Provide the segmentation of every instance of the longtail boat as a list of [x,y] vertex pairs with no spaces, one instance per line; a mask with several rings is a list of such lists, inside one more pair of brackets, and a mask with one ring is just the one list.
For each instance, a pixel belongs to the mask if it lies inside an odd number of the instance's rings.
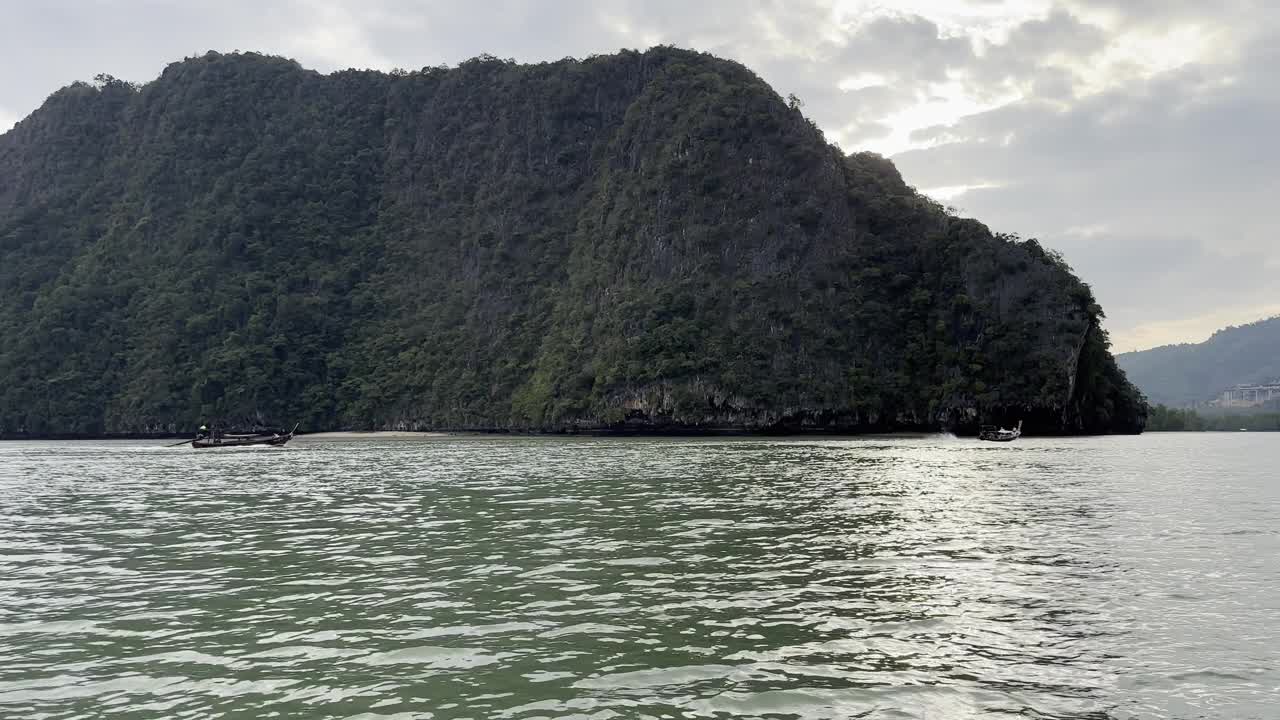
[[278,432],[244,433],[227,433],[215,432],[204,435],[200,435],[191,441],[192,448],[199,449],[237,447],[258,445],[273,446],[282,446],[292,439],[297,428],[296,424],[293,429],[286,433]]
[[981,426],[978,435],[978,440],[998,442],[1009,442],[1018,438],[1021,434],[1022,422],[1020,421],[1015,429],[1005,429],[994,426],[987,425]]

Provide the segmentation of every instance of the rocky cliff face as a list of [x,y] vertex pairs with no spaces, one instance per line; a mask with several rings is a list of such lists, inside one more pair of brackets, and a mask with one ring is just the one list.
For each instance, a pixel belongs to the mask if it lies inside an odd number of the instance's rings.
[[66,88],[0,140],[0,327],[9,344],[0,350],[0,430],[106,432],[188,428],[208,419],[300,421],[309,428],[888,430],[972,427],[980,421],[1024,421],[1031,432],[1140,432],[1146,407],[1112,361],[1091,293],[1059,259],[1032,242],[996,236],[976,221],[953,217],[906,185],[888,160],[867,153],[845,156],[753,74],[736,64],[681,50],[656,50],[530,66],[479,57],[456,68],[390,75],[356,72],[319,75],[277,58],[213,54],[171,65],[159,79],[141,88],[111,80]]

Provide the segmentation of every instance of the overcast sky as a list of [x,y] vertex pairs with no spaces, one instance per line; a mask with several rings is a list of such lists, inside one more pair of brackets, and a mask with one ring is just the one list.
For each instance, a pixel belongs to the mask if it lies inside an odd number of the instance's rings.
[[1117,350],[1204,339],[1216,328],[1280,314],[1280,242],[1275,215],[1280,204],[1280,4],[1271,0],[703,0],[507,0],[465,3],[419,0],[0,0],[0,132],[31,112],[57,87],[104,72],[137,82],[151,81],[168,62],[209,51],[253,50],[289,56],[322,72],[349,67],[394,68],[456,63],[483,52],[532,62],[669,43],[740,60],[784,94],[796,93],[807,112],[844,150],[870,149],[893,157],[909,183],[998,230],[1036,237],[1060,251],[1100,297]]

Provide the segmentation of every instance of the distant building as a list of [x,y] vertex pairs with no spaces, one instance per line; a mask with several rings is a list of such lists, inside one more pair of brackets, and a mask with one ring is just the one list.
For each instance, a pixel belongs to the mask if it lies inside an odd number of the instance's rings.
[[1237,385],[1223,392],[1218,399],[1211,404],[1221,407],[1256,407],[1261,406],[1273,400],[1280,400],[1280,382],[1273,383],[1252,385]]

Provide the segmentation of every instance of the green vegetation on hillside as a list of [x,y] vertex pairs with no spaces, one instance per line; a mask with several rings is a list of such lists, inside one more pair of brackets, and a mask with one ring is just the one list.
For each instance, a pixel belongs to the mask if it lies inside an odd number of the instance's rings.
[[0,432],[150,432],[188,429],[202,421],[301,423],[304,428],[742,428],[760,430],[974,427],[979,421],[1025,422],[1028,432],[1138,432],[1145,422],[1145,402],[1115,365],[1092,293],[1055,253],[947,212],[906,185],[890,162],[873,154],[842,155],[792,106],[742,66],[693,52],[662,49],[524,66],[484,56],[450,69],[319,74],[277,57],[213,54],[173,64],[155,81],[139,87],[110,78],[64,88],[0,140],[0,413]]
[[1280,413],[1220,414],[1202,414],[1188,408],[1171,408],[1158,404],[1151,407],[1146,430],[1157,431],[1280,431]]
[[1280,380],[1280,316],[1271,319],[1220,330],[1203,343],[1164,346],[1145,351],[1125,353],[1118,356],[1117,361],[1134,383],[1154,402],[1177,406],[1187,405],[1210,400],[1229,387],[1239,384],[1263,383]]

